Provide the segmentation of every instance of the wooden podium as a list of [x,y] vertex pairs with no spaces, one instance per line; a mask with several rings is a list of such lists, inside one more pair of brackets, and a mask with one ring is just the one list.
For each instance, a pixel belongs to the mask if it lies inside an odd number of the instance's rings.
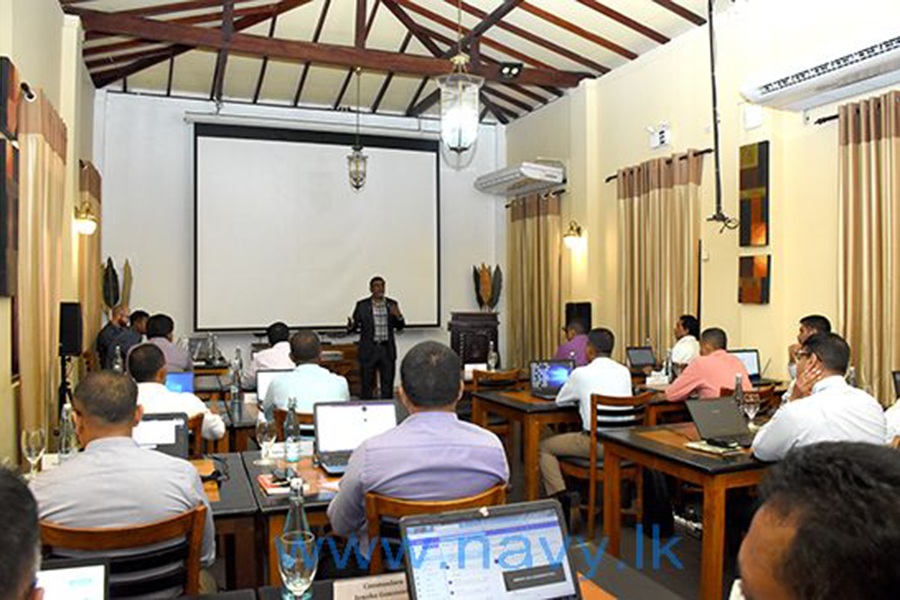
[[462,359],[463,364],[474,363],[486,363],[489,350],[490,342],[494,343],[495,350],[499,355],[498,332],[499,321],[497,313],[480,312],[452,312],[448,328],[451,334],[451,347]]

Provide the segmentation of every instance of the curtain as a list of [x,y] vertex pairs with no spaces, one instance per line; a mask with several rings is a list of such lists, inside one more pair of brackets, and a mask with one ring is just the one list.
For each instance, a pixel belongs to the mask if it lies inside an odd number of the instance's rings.
[[[86,353],[91,352],[97,335],[101,327],[102,304],[101,257],[101,241],[102,223],[98,223],[98,227],[94,235],[78,235],[78,291],[84,319],[83,336],[83,347]],[[102,179],[100,174],[92,163],[83,160],[79,175],[79,206],[87,206],[95,217],[100,221],[101,209],[101,195]]]
[[509,209],[508,261],[509,317],[509,367],[524,367],[532,360],[548,358],[553,355],[559,342],[562,322],[561,267],[561,232],[560,199],[558,194],[531,195],[511,202]]
[[21,387],[20,422],[22,427],[49,427],[55,414],[58,374],[55,368],[58,352],[58,328],[62,257],[62,230],[64,223],[65,169],[67,132],[65,124],[43,92],[39,91],[34,101],[20,104],[20,161],[19,286],[18,293]]
[[900,247],[895,241],[900,239],[900,107],[900,92],[894,91],[878,97],[842,106],[839,110],[840,146],[840,247],[841,251],[839,311],[841,328],[851,348],[851,362],[856,368],[859,382],[884,404],[892,404],[895,400],[891,371],[900,367],[900,260],[896,253]]
[[692,150],[685,154],[651,160],[637,166],[620,170],[617,177],[619,233],[620,316],[617,348],[648,343],[655,348],[669,348],[674,341],[673,328],[681,314],[698,314],[700,199],[703,159]]

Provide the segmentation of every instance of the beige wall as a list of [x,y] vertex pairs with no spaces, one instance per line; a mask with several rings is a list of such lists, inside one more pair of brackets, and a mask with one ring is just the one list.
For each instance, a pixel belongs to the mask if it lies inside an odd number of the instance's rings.
[[[62,289],[63,300],[77,300],[77,243],[71,227],[78,186],[78,158],[92,159],[93,86],[81,59],[82,32],[78,19],[64,16],[56,0],[0,0],[0,55],[9,56],[16,65],[21,79],[34,88],[42,88],[68,125],[67,187],[64,202],[64,228],[60,231],[66,251],[63,258]],[[17,423],[10,368],[11,360],[11,341],[10,337],[11,305],[9,298],[0,298],[0,459],[17,457]]]
[[[703,245],[701,314],[703,326],[721,325],[729,334],[731,347],[759,347],[764,364],[771,359],[768,375],[786,375],[786,347],[794,337],[800,316],[819,311],[836,321],[838,263],[837,124],[813,125],[814,118],[836,112],[834,104],[803,113],[764,109],[762,127],[746,130],[741,119],[747,106],[738,90],[747,80],[804,56],[834,53],[824,44],[869,39],[888,24],[900,22],[900,3],[884,0],[864,0],[838,15],[811,0],[757,0],[752,3],[741,2],[717,16],[717,28],[721,158],[724,211],[737,217],[738,149],[742,144],[770,140],[770,246],[758,249],[739,249],[737,231],[719,232],[719,226],[704,222],[701,232]],[[618,323],[616,184],[603,181],[620,168],[692,148],[700,149],[712,146],[707,28],[698,28],[602,78],[584,83],[567,97],[568,116],[554,115],[564,108],[561,100],[513,123],[508,129],[509,155],[513,161],[516,139],[534,155],[568,144],[571,188],[566,210],[588,226],[589,248],[581,269],[573,269],[566,289],[573,300],[586,297],[594,302],[594,322],[616,327]],[[738,256],[768,253],[772,255],[772,291],[769,305],[740,305],[737,301]],[[705,160],[702,208],[704,218],[714,212],[714,166],[711,154]],[[663,122],[670,124],[674,143],[666,148],[651,151],[646,128]]]

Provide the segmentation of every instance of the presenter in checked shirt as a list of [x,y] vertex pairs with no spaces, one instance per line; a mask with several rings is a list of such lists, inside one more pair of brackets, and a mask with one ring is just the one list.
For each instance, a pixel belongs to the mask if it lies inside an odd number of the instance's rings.
[[371,297],[357,301],[352,317],[348,318],[348,332],[360,332],[359,357],[361,380],[361,399],[373,399],[376,372],[378,372],[381,398],[389,399],[393,397],[393,384],[395,371],[396,351],[394,332],[404,329],[405,322],[396,301],[385,296],[386,285],[383,277],[375,276],[369,282]]

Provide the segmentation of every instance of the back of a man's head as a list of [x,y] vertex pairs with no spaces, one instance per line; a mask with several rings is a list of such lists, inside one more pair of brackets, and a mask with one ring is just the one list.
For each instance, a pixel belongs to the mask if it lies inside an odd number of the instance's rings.
[[137,406],[138,387],[130,376],[112,371],[97,371],[88,374],[76,387],[74,393],[74,407],[84,417],[93,421],[98,427],[124,425],[134,420]]
[[594,328],[588,334],[588,342],[596,354],[602,356],[610,356],[613,350],[615,343],[615,337],[611,330],[604,328]]
[[822,315],[808,315],[800,320],[801,325],[803,325],[807,328],[813,330],[817,333],[831,333],[831,324],[828,318]]
[[291,352],[291,358],[297,364],[313,362],[319,358],[321,350],[321,343],[317,334],[311,330],[299,330],[290,338]]
[[817,357],[824,370],[839,374],[844,374],[849,366],[850,354],[850,348],[846,341],[839,335],[832,333],[819,333],[806,339],[803,344],[803,348]]
[[451,348],[438,342],[426,341],[416,345],[407,352],[401,364],[401,379],[404,392],[411,403],[420,408],[434,408],[451,406],[458,400],[460,393],[461,371],[462,367],[460,358]]
[[39,565],[39,546],[38,513],[36,501],[28,488],[17,475],[4,468],[0,468],[0,507],[2,505],[3,523],[0,527],[0,600],[17,600],[22,599],[34,580],[35,573]]
[[133,327],[137,323],[149,319],[150,314],[143,310],[139,309],[132,312],[129,319]]
[[586,333],[586,329],[585,324],[582,319],[574,318],[568,322],[567,329],[572,331],[577,335],[582,335]]
[[772,576],[797,600],[878,600],[898,597],[900,589],[900,566],[898,562],[900,543],[900,462],[897,449],[865,443],[827,442],[798,448],[789,453],[786,458],[769,469],[761,487],[762,511],[773,517],[773,521],[795,529],[794,537],[782,548],[765,550],[780,553]]
[[269,344],[273,346],[278,343],[288,341],[290,337],[290,331],[288,326],[282,322],[275,322],[268,327],[266,331]]
[[153,344],[145,343],[137,346],[132,349],[128,358],[128,371],[137,383],[152,382],[156,380],[159,373],[165,366],[166,362],[162,350]]
[[157,314],[149,317],[147,324],[147,337],[150,339],[161,337],[167,337],[174,332],[174,322],[172,318],[164,314]]
[[723,350],[727,349],[727,336],[724,330],[717,327],[708,328],[703,331],[700,339],[701,343],[704,343],[716,350]]

